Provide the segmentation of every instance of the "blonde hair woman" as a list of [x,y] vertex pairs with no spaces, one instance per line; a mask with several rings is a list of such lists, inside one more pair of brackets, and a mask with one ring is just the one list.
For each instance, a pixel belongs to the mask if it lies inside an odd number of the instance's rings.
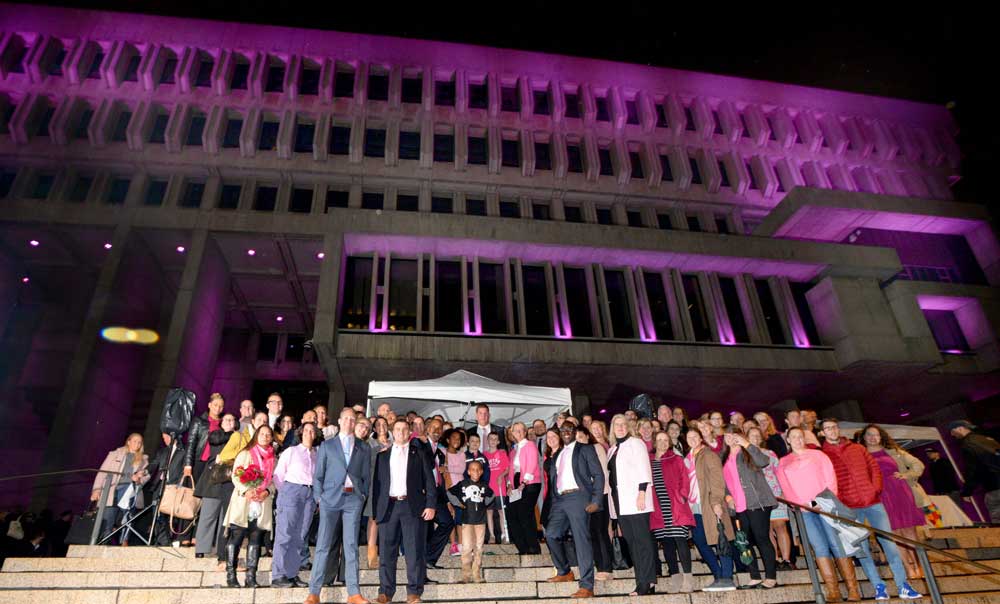
[[647,595],[655,592],[657,555],[650,528],[650,515],[654,509],[653,498],[653,481],[649,453],[644,443],[629,426],[629,421],[625,415],[619,414],[613,417],[611,423],[611,448],[608,455],[608,474],[611,491],[608,497],[610,517],[617,520],[629,547],[635,567],[636,586],[631,595]]
[[[144,452],[144,444],[142,434],[132,433],[127,438],[124,445],[109,452],[102,464],[93,484],[90,499],[95,502],[99,500],[103,486],[107,484],[109,489],[102,518],[101,540],[107,537],[122,520],[126,512],[134,506],[141,508],[144,504],[142,487],[150,478],[147,469],[149,462],[148,457]],[[123,545],[127,544],[127,533],[121,541]]]
[[763,436],[767,449],[773,452],[779,459],[789,453],[788,445],[783,435],[779,433],[772,417],[767,412],[758,412],[753,415],[753,419],[756,421]]

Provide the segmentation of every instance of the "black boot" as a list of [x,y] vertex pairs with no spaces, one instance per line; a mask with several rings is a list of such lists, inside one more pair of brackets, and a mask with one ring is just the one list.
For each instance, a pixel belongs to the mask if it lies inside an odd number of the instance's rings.
[[248,547],[245,582],[245,587],[249,587],[253,588],[258,586],[256,579],[257,570],[261,552],[261,546],[250,544]]
[[235,543],[227,543],[225,551],[226,555],[226,579],[227,587],[240,587],[237,578],[236,570],[237,564],[238,550]]

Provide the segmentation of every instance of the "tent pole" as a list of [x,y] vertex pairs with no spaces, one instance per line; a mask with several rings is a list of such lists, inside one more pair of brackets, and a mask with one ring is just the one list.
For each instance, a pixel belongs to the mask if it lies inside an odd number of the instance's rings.
[[[965,478],[954,459],[951,453],[950,448],[942,436],[939,439],[944,450],[959,479],[961,479],[964,485]],[[980,521],[984,522],[988,521],[982,512],[974,496],[972,498],[972,505],[979,517]],[[941,434],[939,428],[938,430],[939,435]]]

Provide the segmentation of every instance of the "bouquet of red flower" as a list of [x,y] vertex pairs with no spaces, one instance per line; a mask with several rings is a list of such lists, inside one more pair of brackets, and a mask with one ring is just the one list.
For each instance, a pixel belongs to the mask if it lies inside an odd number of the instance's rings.
[[255,464],[250,464],[250,465],[236,468],[234,472],[239,479],[241,483],[254,490],[264,482],[264,475],[259,466]]

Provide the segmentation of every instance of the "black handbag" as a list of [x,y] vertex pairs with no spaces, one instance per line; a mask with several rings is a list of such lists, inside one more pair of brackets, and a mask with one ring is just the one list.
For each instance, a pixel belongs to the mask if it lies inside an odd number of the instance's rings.
[[627,543],[624,538],[618,534],[618,523],[613,521],[612,526],[613,533],[612,540],[612,565],[615,570],[625,570],[633,567],[633,562],[628,549]]
[[209,482],[214,485],[220,484],[224,484],[231,481],[233,467],[233,463],[213,463],[208,473],[209,477]]
[[74,517],[64,542],[65,544],[80,545],[86,545],[90,543],[97,515],[96,502],[92,502],[91,507],[83,513]]

